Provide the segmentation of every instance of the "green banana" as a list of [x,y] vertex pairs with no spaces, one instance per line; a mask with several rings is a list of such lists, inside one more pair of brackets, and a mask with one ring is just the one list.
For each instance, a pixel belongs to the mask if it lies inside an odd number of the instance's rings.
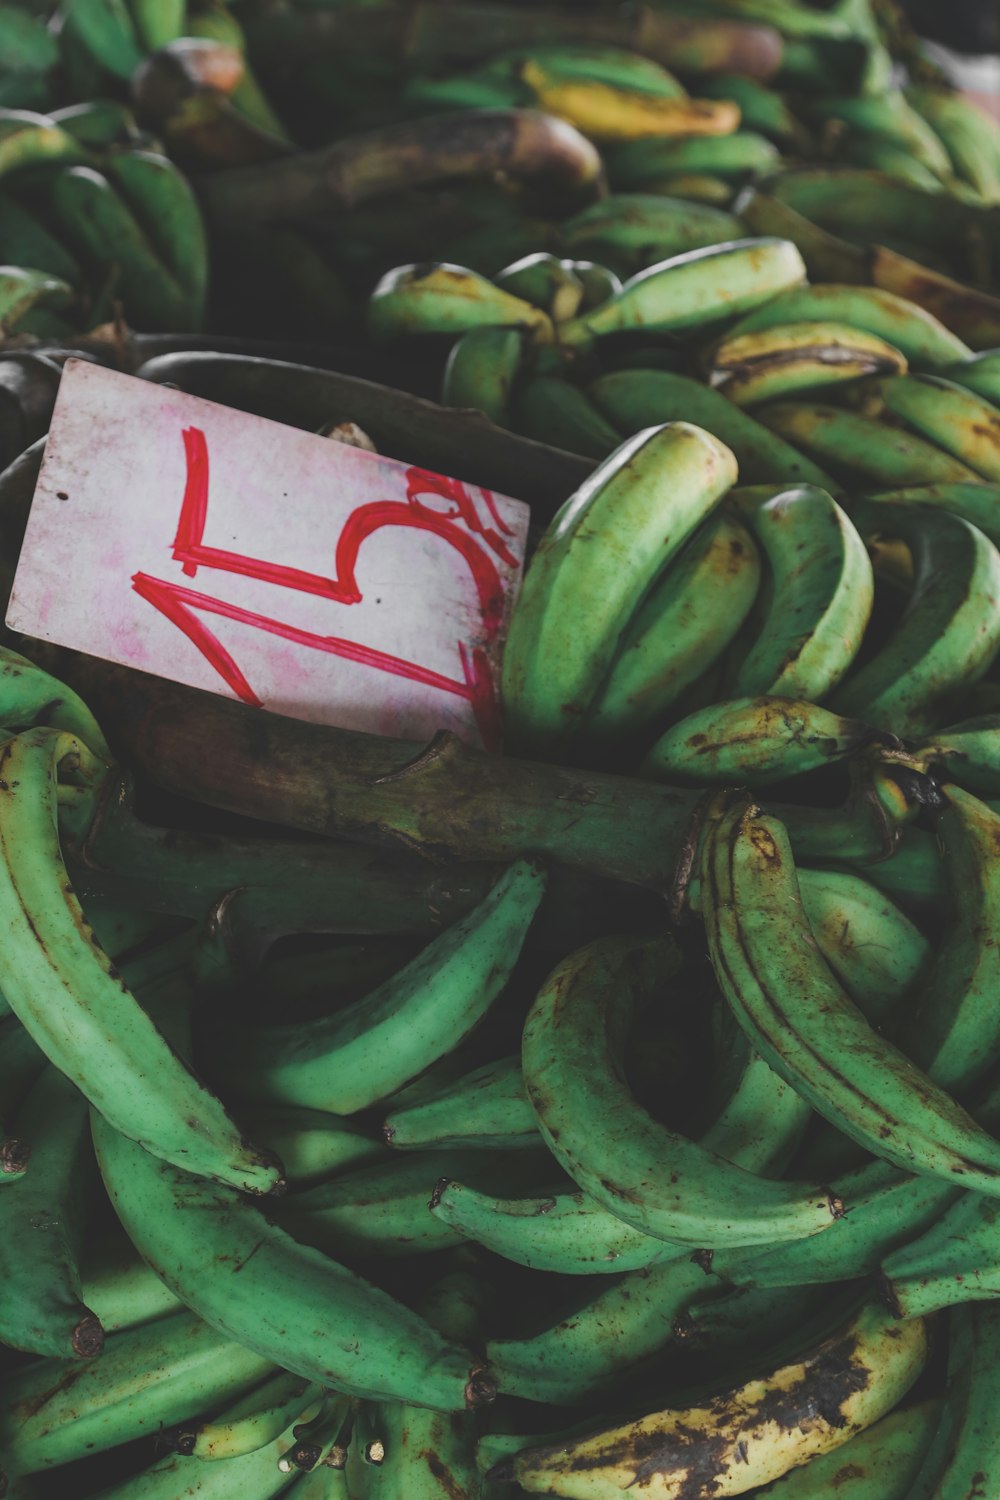
[[889,488],[976,480],[977,474],[970,466],[945,453],[934,444],[894,427],[827,404],[798,402],[776,402],[761,409],[757,416],[768,428],[818,462],[829,465],[835,475],[844,476],[852,488],[877,486]]
[[572,318],[580,308],[584,294],[583,286],[573,270],[571,263],[547,252],[541,251],[524,257],[501,270],[492,279],[494,284],[540,308],[556,323]]
[[876,245],[867,257],[865,280],[878,287],[914,301],[935,315],[974,350],[988,350],[1000,344],[1000,299],[922,264],[884,245]]
[[901,89],[891,89],[877,95],[830,98],[819,100],[814,107],[819,118],[826,121],[836,121],[858,132],[861,136],[891,143],[928,172],[933,180],[945,181],[952,176],[952,161],[937,132],[911,104]]
[[312,1381],[366,1397],[406,1399],[450,1412],[492,1400],[495,1384],[470,1354],[438,1337],[427,1324],[385,1293],[320,1252],[299,1244],[233,1190],[205,1182],[155,1159],[94,1114],[92,1123],[99,1164],[113,1205],[134,1245],[182,1300],[209,1323],[268,1361]]
[[865,866],[865,877],[905,908],[919,914],[936,911],[947,894],[943,865],[934,836],[926,830],[910,826],[902,829],[891,858]]
[[988,1495],[1000,1477],[1000,1443],[998,1439],[998,1399],[995,1374],[1000,1345],[1000,1322],[995,1304],[984,1303],[953,1308],[948,1320],[949,1337],[946,1386],[938,1426],[923,1447],[923,1461],[907,1495],[907,1500],[957,1500],[960,1496]]
[[30,267],[72,287],[79,288],[84,280],[84,274],[78,262],[57,237],[46,228],[39,217],[10,194],[0,195],[0,239],[5,260],[11,265],[22,268]]
[[838,1500],[915,1500],[914,1488],[925,1469],[926,1456],[941,1412],[941,1399],[931,1398],[917,1404],[898,1408],[851,1438],[846,1444],[791,1470],[772,1483],[755,1492],[763,1500],[825,1500],[834,1493]]
[[240,1111],[240,1121],[254,1140],[258,1140],[282,1162],[284,1178],[291,1189],[304,1187],[343,1171],[383,1159],[385,1154],[384,1145],[355,1123],[323,1111],[287,1106],[245,1106]]
[[986,202],[995,203],[1000,199],[1000,140],[993,117],[958,91],[929,85],[911,84],[905,92],[909,103],[934,131],[943,146],[955,175],[976,190]]
[[657,195],[720,208],[729,208],[735,191],[733,185],[721,178],[704,173],[678,173],[653,180],[645,184],[645,191]]
[[732,450],[738,464],[740,477],[748,482],[808,483],[833,490],[835,482],[821,469],[751,416],[733,405],[719,393],[686,376],[671,371],[648,369],[625,369],[599,376],[586,386],[588,394],[604,414],[625,436],[649,425],[678,420],[691,421],[709,431]]
[[570,347],[589,348],[594,340],[612,334],[642,329],[643,333],[665,333],[700,327],[751,309],[806,278],[805,264],[791,241],[775,238],[755,239],[736,239],[687,252],[653,265],[625,283],[620,293],[597,308],[560,327],[559,340]]
[[130,150],[110,156],[105,166],[107,176],[120,193],[158,257],[186,294],[187,331],[196,331],[203,323],[208,284],[208,249],[206,233],[197,200],[186,179],[166,156],[153,151]]
[[536,374],[523,380],[514,397],[512,415],[514,429],[524,436],[600,461],[606,459],[620,447],[623,439],[617,429],[608,422],[584,390],[555,375]]
[[685,138],[650,137],[619,144],[605,151],[605,164],[616,190],[642,189],[648,184],[674,174],[706,174],[714,177],[741,182],[747,177],[773,170],[781,158],[777,149],[767,138],[751,131],[740,130],[725,136],[693,136]]
[[835,322],[798,322],[726,337],[713,351],[709,375],[710,383],[738,406],[749,407],[769,400],[827,388],[873,376],[904,374],[908,364],[902,353],[877,335]]
[[5,1378],[5,1406],[0,1414],[0,1448],[12,1473],[29,1473],[64,1464],[145,1435],[154,1435],[162,1428],[245,1393],[273,1371],[271,1362],[220,1335],[190,1312],[181,1313],[108,1337],[98,1360],[38,1360]]
[[874,287],[828,283],[792,288],[742,318],[729,332],[729,337],[769,330],[779,325],[818,321],[839,323],[864,330],[885,340],[904,355],[914,369],[938,370],[954,380],[950,366],[971,356],[968,347],[932,314],[908,299]]
[[[317,1467],[329,1465],[332,1460],[339,1463],[344,1455],[340,1439],[345,1419],[356,1405],[352,1398],[340,1395],[321,1401],[318,1411],[313,1415],[305,1414],[290,1432],[295,1442],[279,1456],[277,1467],[284,1474],[309,1472]],[[369,1409],[362,1403],[361,1412],[366,1413]],[[361,1421],[355,1423],[356,1433]]]
[[976,355],[970,354],[941,369],[939,373],[955,384],[983,397],[995,406],[1000,402],[1000,358],[996,350],[986,350]]
[[[711,826],[706,847],[703,905],[713,969],[739,1023],[766,1060],[827,1119],[874,1154],[906,1169],[966,1185],[1000,1195],[1000,1146],[914,1064],[874,1030],[845,993],[819,953],[799,902],[794,862],[782,824],[758,814],[751,804],[739,801]],[[797,976],[789,989],[789,973]]]
[[0,108],[0,177],[19,170],[35,167],[72,166],[86,162],[89,158],[86,150],[72,135],[53,121],[51,117],[28,110]]
[[6,646],[0,646],[0,722],[9,733],[41,725],[48,726],[78,737],[94,755],[110,761],[112,757],[103,733],[92,713],[77,693],[35,663]]
[[83,1301],[98,1319],[107,1336],[149,1322],[180,1310],[183,1304],[140,1257],[126,1237],[119,1231],[113,1235],[91,1240],[85,1247],[80,1267]]
[[693,1298],[704,1290],[705,1273],[692,1257],[676,1254],[670,1260],[629,1273],[536,1334],[515,1338],[494,1338],[487,1343],[487,1355],[504,1393],[547,1404],[571,1405],[610,1391],[625,1378],[640,1375],[663,1359],[663,1351],[675,1340],[674,1324]]
[[443,405],[481,410],[494,424],[505,427],[512,425],[510,412],[512,391],[524,359],[524,342],[522,334],[515,329],[484,327],[467,330],[456,342],[451,351],[444,372],[441,398]]
[[[445,1416],[412,1405],[382,1403],[376,1411],[375,1426],[384,1447],[384,1461],[372,1470],[368,1493],[371,1500],[484,1500],[494,1492],[475,1471],[476,1415]],[[429,1322],[447,1337],[474,1344],[480,1336],[480,1325],[489,1289],[474,1264],[459,1263],[437,1283],[422,1300],[420,1309]]]
[[190,296],[172,271],[165,266],[125,202],[120,198],[105,175],[89,167],[65,167],[53,176],[47,200],[53,221],[71,245],[103,277],[117,270],[117,290],[131,319],[140,326],[169,331],[186,330],[193,315]]
[[807,138],[803,125],[780,93],[754,78],[737,74],[722,74],[699,79],[699,92],[706,97],[730,99],[740,107],[742,128],[759,134],[772,141],[780,148],[800,148]]
[[56,826],[56,790],[59,780],[85,785],[105,770],[73,735],[37,727],[7,742],[1,754],[8,779],[0,788],[0,907],[7,936],[0,964],[0,990],[43,1051],[113,1123],[165,1155],[251,1191],[270,1191],[280,1178],[274,1163],[252,1150],[221,1105],[181,1063],[128,990],[111,961],[98,946],[70,884],[61,857]]
[[919,748],[918,755],[943,768],[945,779],[966,787],[981,797],[994,798],[1000,795],[1000,755],[998,751],[1000,716],[987,715],[950,726],[934,734],[929,743]]
[[622,286],[621,279],[609,268],[598,262],[587,259],[569,259],[564,262],[572,271],[583,287],[582,309],[587,310],[600,305],[619,292]]
[[572,1275],[614,1274],[643,1269],[658,1263],[683,1257],[686,1251],[633,1228],[581,1193],[560,1190],[540,1196],[503,1199],[448,1178],[436,1189],[432,1203],[432,1213],[467,1238],[510,1261],[533,1269]]
[[232,1458],[224,1463],[201,1464],[183,1455],[155,1460],[151,1467],[101,1493],[97,1500],[172,1500],[181,1495],[199,1500],[274,1500],[279,1495],[288,1496],[288,1476],[280,1467],[281,1458],[292,1437],[287,1432],[259,1450]]
[[997,1252],[1000,1205],[995,1198],[976,1191],[965,1192],[921,1233],[899,1246],[882,1260],[880,1278],[882,1293],[898,1318],[917,1319],[946,1307],[995,1298],[1000,1292],[1000,1259]]
[[[906,147],[897,141],[883,135],[865,135],[850,129],[842,136],[838,125],[828,132],[833,140],[837,160],[851,165],[874,170],[924,192],[936,192],[943,186],[941,177],[913,155]],[[954,192],[953,179],[949,179],[947,184]]]
[[47,308],[66,309],[74,304],[77,296],[72,286],[43,270],[3,264],[0,268],[0,336],[6,336],[19,330],[24,318],[34,311]]
[[614,657],[627,622],[657,576],[736,480],[736,464],[731,452],[702,429],[680,422],[644,430],[623,443],[561,507],[535,552],[512,616],[502,666],[502,693],[506,734],[512,744],[553,750],[573,739]]
[[275,1221],[298,1240],[335,1256],[345,1255],[353,1260],[402,1256],[437,1251],[459,1242],[460,1236],[443,1221],[429,1212],[436,1184],[445,1172],[487,1190],[506,1191],[518,1181],[517,1174],[530,1175],[519,1160],[514,1167],[501,1152],[455,1150],[442,1157],[434,1153],[422,1152],[359,1167],[297,1193],[274,1214]]
[[538,1146],[539,1138],[535,1118],[524,1089],[519,1055],[485,1064],[422,1100],[394,1109],[384,1120],[383,1135],[394,1151],[450,1147],[511,1149]]
[[552,339],[552,323],[547,313],[469,269],[448,263],[400,266],[386,273],[372,291],[368,307],[368,330],[374,338],[388,338],[408,334],[445,333],[457,334],[476,327],[502,327],[526,330],[544,342]]
[[970,467],[980,477],[993,482],[1000,482],[1000,411],[993,404],[949,380],[934,375],[913,375],[886,380],[880,388],[886,409],[942,449]]
[[117,100],[102,98],[68,106],[51,112],[50,118],[84,146],[100,148],[130,144],[139,140],[140,134],[132,109]]
[[[626,938],[606,938],[574,954],[557,967],[540,990],[526,1022],[523,1043],[524,1082],[544,1139],[557,1160],[586,1194],[636,1228],[675,1243],[721,1246],[809,1236],[829,1226],[840,1209],[825,1189],[805,1182],[768,1181],[716,1154],[709,1140],[693,1141],[658,1123],[642,1109],[621,1080],[621,1055],[636,1008],[670,978],[677,961],[668,946]],[[596,1116],[606,1122],[599,1133],[586,1124]]]
[[349,1114],[386,1098],[455,1048],[476,1025],[505,987],[545,888],[545,877],[538,866],[523,860],[513,863],[480,904],[437,937],[409,963],[360,1001],[306,1023],[239,1030],[230,1036],[224,1070],[232,1091],[257,1102],[285,1103]]
[[874,576],[864,542],[850,518],[825,490],[803,486],[742,507],[770,568],[764,620],[736,668],[731,690],[734,697],[768,695],[817,701],[826,698],[848,672],[862,644],[874,603]]
[[703,524],[657,581],[628,624],[608,676],[589,711],[584,730],[587,740],[599,743],[616,740],[652,725],[717,660],[740,630],[755,600],[760,580],[760,557],[752,535],[737,517],[720,510]]
[[[710,205],[693,205],[689,201],[649,192],[612,193],[559,225],[559,241],[564,253],[593,255],[620,275],[632,276],[665,261],[669,257],[681,257],[697,250],[709,254],[710,248],[739,237],[742,228],[736,216]],[[587,317],[586,312],[571,327],[575,330]]]
[[199,34],[187,29],[187,0],[126,0],[128,5],[139,41],[145,51],[152,52],[186,34]]
[[862,535],[881,534],[902,539],[913,558],[914,584],[905,609],[890,637],[877,653],[839,686],[829,705],[837,712],[866,719],[871,724],[908,738],[927,733],[939,719],[940,705],[966,685],[983,677],[1000,643],[1000,555],[993,543],[974,527],[956,515],[925,505],[907,505],[891,502],[859,502],[851,513]]
[[308,1420],[309,1414],[319,1410],[323,1388],[286,1371],[277,1371],[217,1417],[178,1429],[173,1440],[177,1453],[213,1462],[227,1460],[257,1451],[281,1437],[294,1421]]
[[928,505],[957,515],[984,533],[996,547],[1000,547],[1000,485],[991,485],[984,482],[953,482],[955,483],[908,487],[869,494],[865,498],[874,503],[888,502],[909,505]]
[[[557,1494],[587,1500],[612,1500],[640,1482],[651,1500],[681,1500],[693,1474],[708,1473],[716,1496],[737,1494],[779,1477],[795,1466],[840,1446],[895,1407],[920,1375],[928,1354],[927,1332],[920,1319],[900,1327],[871,1300],[845,1325],[807,1350],[729,1390],[712,1392],[690,1407],[673,1406],[624,1422],[615,1419],[586,1435],[549,1446],[528,1447],[494,1469],[490,1477],[512,1479],[529,1493]],[[817,1388],[827,1393],[820,1411],[814,1398]]]
[[94,1190],[86,1100],[59,1071],[49,1065],[36,1082],[17,1116],[17,1127],[32,1145],[31,1170],[15,1192],[0,1194],[0,1274],[5,1290],[0,1310],[0,1336],[8,1345],[42,1355],[92,1357],[100,1353],[105,1337],[99,1320],[82,1299],[79,1262],[86,1225],[86,1209]]
[[[756,183],[741,189],[733,205],[746,231],[762,236],[775,235],[790,240],[800,252],[810,278],[818,282],[862,284],[875,280],[874,273],[870,273],[868,259],[858,246],[825,230],[770,192],[762,191]],[[907,296],[911,295],[910,288],[890,287]],[[914,262],[906,262],[916,272],[924,270]]]
[[103,69],[127,81],[142,60],[143,53],[132,17],[124,0],[70,0],[69,5],[63,8],[63,26],[70,25],[87,50]]
[[717,703],[678,722],[657,740],[643,762],[641,775],[678,784],[761,786],[818,769],[848,757],[872,742],[874,732],[861,721],[843,719],[809,701],[774,696],[734,699]]
[[863,877],[845,870],[822,870],[799,867],[798,880],[802,904],[818,946],[831,969],[872,1025],[880,1026],[892,1019],[900,1001],[909,993],[930,962],[931,950],[927,939],[893,902]]

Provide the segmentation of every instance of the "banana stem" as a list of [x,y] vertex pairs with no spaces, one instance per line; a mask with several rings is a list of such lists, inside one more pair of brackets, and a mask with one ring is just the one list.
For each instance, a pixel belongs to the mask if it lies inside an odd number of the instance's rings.
[[701,794],[627,778],[496,756],[470,748],[448,733],[424,745],[299,721],[81,657],[66,665],[124,759],[162,789],[252,818],[438,861],[504,861],[532,854],[578,870],[667,893],[671,890]]
[[536,183],[566,211],[586,205],[605,191],[602,163],[595,147],[575,128],[551,116],[525,109],[475,109],[432,116],[338,141],[325,148],[278,161],[213,173],[197,183],[202,205],[210,219],[222,225],[238,222],[244,226],[276,222],[327,225],[346,209],[380,195],[439,180],[499,174]]

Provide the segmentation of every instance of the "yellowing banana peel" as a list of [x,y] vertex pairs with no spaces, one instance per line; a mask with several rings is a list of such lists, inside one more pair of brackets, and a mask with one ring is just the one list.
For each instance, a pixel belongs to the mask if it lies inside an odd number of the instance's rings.
[[529,59],[522,65],[521,78],[533,92],[538,107],[569,122],[586,135],[603,142],[626,141],[655,136],[729,135],[739,127],[740,109],[733,101],[662,97],[632,88],[615,86],[601,81],[561,77],[534,59]]
[[523,1450],[492,1474],[515,1479],[525,1491],[591,1500],[617,1500],[629,1493],[647,1500],[681,1500],[700,1495],[727,1496],[740,1494],[776,1479],[789,1470],[842,1445],[894,1408],[917,1379],[925,1363],[928,1345],[926,1324],[918,1318],[900,1324],[875,1302],[867,1302],[847,1325],[800,1357],[689,1408],[664,1410],[566,1442]]

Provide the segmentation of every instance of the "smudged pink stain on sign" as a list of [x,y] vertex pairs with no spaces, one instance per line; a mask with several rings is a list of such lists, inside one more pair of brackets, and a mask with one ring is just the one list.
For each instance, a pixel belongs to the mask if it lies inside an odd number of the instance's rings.
[[[513,534],[498,512],[491,492],[478,490],[494,527],[483,522],[468,488],[460,482],[413,466],[406,470],[407,501],[375,501],[360,506],[347,517],[335,546],[333,575],[317,574],[203,544],[209,501],[209,453],[204,431],[194,426],[183,430],[186,467],[186,483],[172,553],[186,577],[195,578],[199,567],[241,574],[279,587],[329,598],[332,603],[348,606],[363,602],[355,571],[361,546],[378,529],[395,526],[412,527],[437,535],[457,550],[470,569],[481,607],[483,646],[455,641],[460,676],[453,678],[421,666],[417,662],[336,636],[304,631],[278,619],[215,599],[210,595],[139,571],[132,575],[132,588],[188,637],[237,697],[254,706],[264,706],[232,655],[200,616],[205,612],[238,621],[307,648],[325,652],[453,694],[469,702],[485,748],[500,749],[500,718],[496,684],[487,648],[496,644],[503,620],[504,595],[500,575],[490,552],[510,567],[518,562],[503,538]],[[426,503],[430,495],[446,502],[443,512]]]

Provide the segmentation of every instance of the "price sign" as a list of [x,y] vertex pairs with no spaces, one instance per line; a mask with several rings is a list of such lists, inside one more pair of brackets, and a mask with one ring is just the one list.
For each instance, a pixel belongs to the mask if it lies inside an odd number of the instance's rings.
[[488,748],[499,748],[498,668],[506,627],[522,573],[528,506],[493,492],[79,360],[66,364],[7,614],[7,624],[17,631],[295,717],[413,739],[446,728]]

